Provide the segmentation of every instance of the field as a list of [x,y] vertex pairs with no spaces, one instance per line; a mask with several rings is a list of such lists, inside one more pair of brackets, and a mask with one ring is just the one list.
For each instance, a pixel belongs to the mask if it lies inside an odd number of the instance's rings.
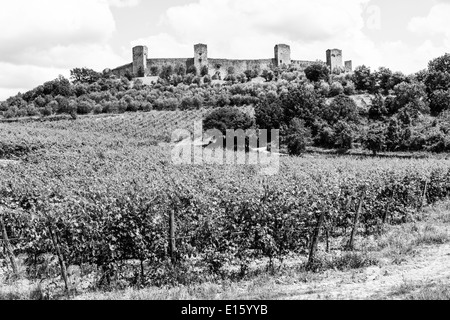
[[[194,165],[176,166],[172,164],[170,137],[175,129],[192,129],[192,122],[201,119],[207,111],[188,111],[136,113],[113,116],[92,116],[62,121],[0,124],[0,160],[6,160],[0,167],[0,209],[18,265],[17,274],[13,276],[6,253],[3,258],[4,278],[8,281],[16,277],[40,281],[48,288],[55,285],[54,290],[40,290],[38,296],[45,298],[44,291],[54,297],[65,288],[59,276],[68,277],[68,286],[72,295],[86,294],[92,291],[199,284],[218,281],[241,281],[262,268],[266,274],[274,274],[290,261],[301,262],[302,272],[319,272],[336,268],[369,267],[377,264],[377,260],[365,253],[362,243],[401,225],[413,224],[421,219],[424,206],[445,200],[450,192],[450,160],[433,158],[409,159],[314,155],[310,154],[303,157],[282,157],[278,175],[263,177],[257,165]],[[439,240],[448,241],[448,229],[442,229]]]

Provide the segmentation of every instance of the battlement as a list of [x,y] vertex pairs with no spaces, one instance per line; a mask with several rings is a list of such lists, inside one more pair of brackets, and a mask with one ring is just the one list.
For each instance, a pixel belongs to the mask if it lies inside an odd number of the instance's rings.
[[[289,45],[285,44],[277,44],[274,48],[274,57],[266,59],[250,59],[246,60],[236,59],[222,59],[210,58],[208,55],[208,45],[199,43],[194,46],[194,54],[193,58],[148,58],[149,51],[147,46],[137,46],[133,48],[133,59],[132,63],[112,70],[112,73],[120,76],[130,73],[136,77],[142,77],[150,75],[150,70],[155,69],[157,70],[168,64],[177,65],[184,65],[187,69],[194,66],[198,75],[208,74],[211,76],[215,76],[219,79],[223,79],[231,73],[239,74],[249,70],[257,70],[259,71],[268,70],[279,67],[287,67],[302,71],[315,61],[297,60],[291,60],[291,49]],[[345,68],[343,65],[342,50],[338,49],[330,49],[326,51],[326,62],[332,72],[337,71],[352,72],[352,61],[345,61]]]

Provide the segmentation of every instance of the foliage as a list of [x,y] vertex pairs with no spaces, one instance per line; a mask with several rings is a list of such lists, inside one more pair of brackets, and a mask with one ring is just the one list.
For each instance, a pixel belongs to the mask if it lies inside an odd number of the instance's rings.
[[288,151],[290,155],[295,156],[299,156],[305,151],[308,144],[311,138],[311,134],[310,130],[305,127],[305,122],[297,118],[294,118],[290,123],[287,132],[286,138]]
[[304,72],[308,80],[312,81],[313,82],[318,82],[322,80],[327,81],[328,81],[330,72],[329,68],[326,64],[322,63],[314,63],[306,68]]
[[227,130],[235,130],[239,129],[246,130],[254,127],[254,122],[252,118],[247,114],[241,111],[236,108],[218,108],[206,116],[203,122],[203,126],[204,130],[208,130],[217,129],[225,136]]

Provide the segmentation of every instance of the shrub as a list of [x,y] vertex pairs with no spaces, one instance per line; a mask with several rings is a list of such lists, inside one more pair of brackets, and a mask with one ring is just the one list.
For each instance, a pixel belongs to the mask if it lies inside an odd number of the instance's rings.
[[330,95],[333,97],[344,93],[344,88],[341,83],[337,82],[333,82],[330,88]]
[[16,106],[12,106],[10,107],[9,107],[7,111],[4,113],[4,117],[7,118],[13,118],[17,116],[18,112],[18,108]]
[[160,74],[160,70],[159,67],[154,65],[155,66],[151,66],[150,68],[150,72],[151,76],[158,76]]
[[84,101],[79,101],[77,107],[77,113],[81,115],[85,115],[91,113],[93,110],[93,105],[91,102],[83,100]]
[[47,106],[41,109],[40,110],[40,114],[41,112],[42,116],[46,117],[47,116],[51,116],[53,112],[53,109],[47,105]]
[[330,95],[330,90],[331,90],[330,86],[327,82],[323,81],[321,81],[317,83],[316,82],[317,90],[322,96],[327,97]]
[[174,72],[173,67],[171,64],[168,64],[163,66],[159,76],[160,76],[161,79],[168,81],[170,81],[170,77],[172,76]]
[[176,74],[180,76],[185,76],[186,74],[186,66],[182,64],[177,64],[175,67],[174,71],[175,73]]
[[208,75],[209,72],[208,67],[209,66],[204,65],[201,69],[200,75],[203,77],[207,75]]
[[39,111],[33,103],[29,105],[28,105],[26,109],[26,112],[28,116],[35,116],[39,115]]
[[329,68],[326,64],[322,63],[314,63],[306,68],[304,72],[308,80],[315,82],[322,81],[320,80],[328,81],[330,72]]
[[197,75],[197,67],[196,69],[195,65],[190,65],[187,69],[187,74]]
[[355,93],[355,84],[351,81],[347,81],[347,83],[344,87],[344,93],[347,95],[354,95]]

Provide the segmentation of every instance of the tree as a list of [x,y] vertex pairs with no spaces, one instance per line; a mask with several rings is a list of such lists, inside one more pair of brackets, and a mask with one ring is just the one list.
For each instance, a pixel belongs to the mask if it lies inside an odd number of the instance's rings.
[[257,126],[261,129],[265,129],[269,131],[273,129],[280,129],[284,121],[284,110],[281,102],[279,98],[275,95],[267,95],[255,106],[255,117]]
[[209,72],[208,67],[209,66],[204,65],[201,69],[201,75],[202,77],[208,75]]
[[344,93],[344,88],[340,82],[333,82],[330,88],[330,94],[332,97],[337,96]]
[[357,123],[359,120],[359,115],[357,106],[353,99],[345,95],[341,94],[333,100],[330,104],[321,109],[322,118],[326,120],[329,124],[333,125],[340,121],[351,122]]
[[426,88],[424,84],[415,82],[410,83],[402,82],[394,87],[395,94],[396,96],[394,101],[395,109],[400,110],[404,108],[408,109],[413,118],[417,118],[420,113],[430,113],[429,105],[427,101]]
[[186,66],[180,63],[176,65],[174,70],[175,74],[179,75],[180,76],[185,76],[186,74]]
[[286,137],[285,139],[287,143],[288,153],[293,156],[298,156],[302,155],[305,151],[308,144],[311,138],[311,134],[310,130],[305,127],[304,121],[297,118],[291,120],[288,128]]
[[173,67],[171,64],[167,64],[163,66],[160,74],[160,78],[167,81],[170,81],[170,77],[172,76],[174,72]]
[[439,72],[450,73],[450,54],[446,52],[446,54],[440,57],[434,59],[429,62],[428,66],[429,72]]
[[225,136],[228,129],[233,130],[241,129],[246,130],[254,127],[254,120],[247,114],[243,112],[236,108],[225,107],[216,109],[206,116],[203,122],[203,126],[204,130],[217,129]]
[[369,119],[374,120],[382,120],[384,116],[388,116],[388,111],[385,105],[385,103],[382,95],[380,94],[376,94],[372,99],[370,108],[369,109]]
[[437,115],[446,110],[450,110],[450,89],[448,90],[436,90],[431,94],[430,99],[430,109],[433,115]]
[[350,150],[353,146],[354,136],[354,132],[352,127],[346,122],[342,121],[338,121],[336,125],[334,126],[335,136],[335,147],[341,150],[345,151]]
[[391,118],[388,125],[387,130],[386,128],[385,139],[386,149],[389,151],[396,151],[398,148],[400,143],[401,137],[401,127],[397,119],[395,118]]
[[75,68],[70,71],[71,76],[71,80],[72,78],[74,84],[80,83],[84,83],[91,84],[95,82],[101,78],[101,74],[91,69],[85,68]]
[[374,76],[372,75],[371,70],[370,68],[363,65],[356,68],[354,72],[352,77],[352,81],[353,81],[357,90],[372,92],[376,91],[375,90],[376,80]]
[[195,76],[197,75],[197,67],[196,69],[195,65],[190,65],[187,69],[187,74],[191,74]]
[[309,90],[304,86],[297,87],[293,87],[281,94],[280,98],[282,107],[285,111],[285,115],[284,123],[289,123],[291,119],[298,118],[305,121],[306,124],[309,128],[314,122],[325,105],[323,97],[313,90]]
[[150,67],[150,72],[151,76],[158,76],[160,73],[160,68],[158,66],[154,65]]
[[318,82],[322,80],[327,81],[329,80],[330,71],[328,66],[325,64],[320,62],[316,62],[306,68],[304,72],[308,80],[309,80],[313,82]]
[[381,125],[377,123],[371,125],[368,132],[364,138],[363,143],[366,148],[371,151],[372,151],[375,156],[376,156],[378,152],[385,150],[386,146],[386,142],[385,138],[384,127]]

